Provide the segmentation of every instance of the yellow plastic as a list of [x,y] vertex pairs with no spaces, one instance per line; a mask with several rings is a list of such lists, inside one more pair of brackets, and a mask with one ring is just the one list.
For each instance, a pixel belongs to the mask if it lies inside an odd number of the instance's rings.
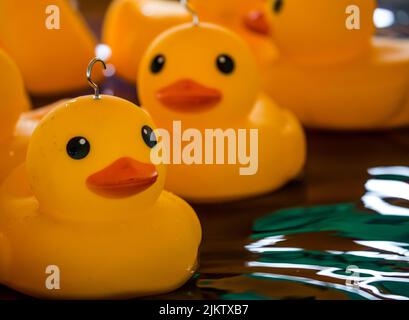
[[[288,0],[282,1],[281,11],[275,12],[276,1],[268,0],[271,19],[273,40],[280,51],[280,58],[268,68],[265,87],[268,92],[279,104],[292,110],[306,126],[327,129],[376,129],[400,126],[409,124],[409,41],[374,37],[373,13],[376,5],[374,0],[358,0],[353,2],[346,0],[329,1],[325,0]],[[352,24],[358,28],[356,16],[360,17],[359,29],[350,30]]]
[[198,13],[201,20],[223,26],[235,32],[239,35],[247,42],[256,58],[261,72],[263,74],[266,66],[276,59],[277,55],[277,51],[275,47],[270,41],[271,25],[268,15],[265,9],[265,0],[191,0],[189,1]]
[[[154,166],[150,161],[150,149],[141,137],[141,128],[146,125],[154,128],[151,120],[147,113],[129,102],[115,97],[103,96],[97,101],[92,95],[75,99],[59,106],[47,115],[35,131],[30,142],[26,163],[18,168],[7,178],[0,191],[0,279],[1,283],[26,294],[38,297],[55,298],[124,298],[162,293],[178,288],[191,277],[196,267],[197,252],[201,239],[201,227],[193,209],[181,199],[163,190],[165,179],[165,167],[161,165]],[[77,135],[89,140],[90,150],[85,158],[78,160],[71,158],[66,151],[67,142]],[[59,289],[48,289],[47,278],[56,274],[46,273],[48,266],[57,266],[60,274]]]
[[[192,21],[192,17],[177,1],[151,0],[114,0],[109,8],[105,19],[103,31],[103,42],[109,45],[112,50],[112,57],[111,61],[115,66],[118,73],[129,81],[134,82],[142,56],[153,39],[168,28],[181,24]],[[240,34],[248,42],[260,65],[261,70],[275,58],[277,53],[268,36],[269,29],[268,21],[264,12],[265,8],[264,0],[196,0],[192,0],[191,5],[196,8],[201,21],[213,22],[229,28]]]
[[[172,132],[174,120],[181,120],[183,129],[198,128],[204,137],[205,129],[219,128],[224,129],[258,129],[258,172],[253,175],[239,175],[241,164],[205,165],[172,164],[168,166],[168,178],[166,184],[167,189],[190,200],[200,202],[223,201],[247,197],[275,190],[299,174],[305,159],[305,144],[303,131],[299,123],[291,113],[280,108],[261,92],[256,63],[245,43],[236,35],[224,28],[212,24],[202,23],[197,27],[189,23],[169,30],[155,39],[143,58],[139,75],[139,93],[142,105],[151,113],[160,128],[164,128]],[[235,71],[229,75],[222,74],[216,67],[216,60],[219,54],[229,54],[235,62]],[[161,72],[153,74],[151,70],[152,61],[158,54],[162,54],[166,62]],[[180,104],[180,110],[167,106],[169,102],[178,105],[178,100],[192,101],[190,107],[188,103]],[[212,104],[211,108],[200,108],[207,104]],[[169,101],[163,103],[164,97]]]
[[190,17],[184,8],[177,2],[158,0],[114,0],[108,9],[105,19],[103,29],[103,42],[109,45],[112,51],[111,61],[115,66],[117,73],[126,79],[131,82],[135,82],[139,64],[144,52],[154,38],[163,31],[175,25],[189,21]]
[[[63,0],[48,1],[44,0],[26,0],[22,3],[14,0],[0,0],[0,45],[15,61],[22,73],[26,85],[30,93],[38,95],[54,94],[79,89],[87,85],[83,75],[84,69],[94,54],[96,41],[80,15],[71,7],[69,1]],[[60,29],[50,29],[46,28],[46,22],[51,22],[55,26],[55,20],[51,19],[55,12],[55,8],[59,8],[60,24]],[[98,79],[97,73],[93,78]],[[49,6],[52,10],[46,11]],[[50,20],[46,19],[51,16]]]
[[47,112],[51,107],[42,108],[36,111],[28,111],[31,106],[26,93],[21,75],[16,65],[6,53],[0,49],[0,143],[0,182],[16,166],[22,163],[24,160],[29,139],[34,128],[43,114]]

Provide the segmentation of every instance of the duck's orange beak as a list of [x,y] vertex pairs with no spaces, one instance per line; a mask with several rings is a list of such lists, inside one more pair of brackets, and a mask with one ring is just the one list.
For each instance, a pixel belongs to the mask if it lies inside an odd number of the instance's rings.
[[207,87],[189,79],[183,79],[159,90],[156,95],[157,99],[164,105],[171,109],[178,111],[184,111],[189,112],[202,111],[213,107],[222,100],[222,93],[218,89]]
[[269,35],[271,31],[270,25],[265,13],[259,10],[254,10],[245,15],[243,19],[244,24],[246,28],[255,33],[263,35]]
[[102,196],[112,198],[125,198],[136,194],[146,189],[157,181],[158,174],[154,165],[143,163],[128,157],[124,157],[117,160],[107,167],[93,174],[87,178],[86,183],[89,189]]

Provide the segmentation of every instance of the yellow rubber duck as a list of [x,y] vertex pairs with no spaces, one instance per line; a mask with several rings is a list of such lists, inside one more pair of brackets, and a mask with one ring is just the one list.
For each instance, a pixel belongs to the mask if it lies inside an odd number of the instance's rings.
[[109,7],[104,21],[102,41],[110,47],[112,51],[110,62],[114,64],[117,73],[134,84],[136,78],[140,61],[146,49],[154,38],[166,29],[182,23],[190,21],[189,13],[177,2],[161,0],[114,0]]
[[162,293],[178,288],[190,278],[195,270],[198,250],[201,239],[201,227],[193,209],[181,199],[163,190],[165,178],[165,166],[150,163],[150,154],[156,143],[152,133],[154,127],[150,118],[145,111],[122,99],[110,96],[86,96],[72,100],[57,107],[44,118],[32,136],[25,164],[17,168],[5,181],[0,191],[0,283],[29,295],[42,298],[125,298]]
[[23,162],[25,157],[29,139],[35,127],[43,115],[47,113],[53,106],[44,107],[33,111],[29,111],[31,105],[25,90],[22,77],[17,67],[10,57],[0,48],[0,148],[0,181],[2,181],[9,172],[15,167]]
[[292,110],[304,124],[310,127],[329,129],[374,129],[403,126],[409,124],[409,41],[373,36],[375,29],[373,22],[373,13],[377,3],[372,0],[357,0],[352,2],[348,0],[329,1],[325,0],[269,0],[273,39],[280,52],[280,57],[268,70],[270,84],[266,85],[268,92],[279,104]]
[[270,39],[271,26],[265,6],[266,0],[190,0],[192,7],[197,13],[201,21],[209,22],[223,26],[235,32],[239,35],[247,42],[256,58],[260,69],[260,73],[263,74],[266,66],[270,65],[277,57],[277,50]]
[[265,12],[265,0],[227,0],[223,1],[213,0],[190,0],[189,2],[200,17],[201,20],[223,25],[228,25],[234,29],[239,33],[241,31],[249,36],[250,32],[261,35],[268,35],[270,32],[270,23]]
[[[235,134],[241,129],[247,130],[247,152],[251,143],[249,130],[253,129],[258,132],[257,168],[256,172],[242,174],[242,164],[237,162],[231,164],[187,163],[177,164],[173,160],[168,168],[167,189],[194,202],[212,202],[233,200],[272,191],[280,187],[300,173],[305,159],[305,143],[303,131],[298,121],[289,111],[280,108],[261,92],[256,63],[247,45],[234,33],[222,27],[206,23],[195,25],[188,23],[170,29],[155,39],[143,58],[138,80],[141,103],[152,115],[160,127],[177,136],[173,129],[176,121],[180,121],[184,129],[193,128],[200,131],[196,134],[205,137],[207,129],[220,129]],[[172,147],[175,151],[176,142]],[[231,144],[223,150],[230,148]]]
[[[0,0],[0,45],[14,60],[22,73],[27,89],[31,94],[40,95],[48,95],[80,89],[87,85],[83,75],[83,68],[95,54],[96,40],[77,11],[73,9],[68,0],[57,0],[53,1],[41,0],[26,0],[22,3],[14,0]],[[65,60],[70,63],[61,63]],[[94,77],[101,77],[101,74]]]
[[[154,38],[164,31],[171,27],[191,21],[189,13],[181,4],[175,1],[155,0],[114,0],[107,11],[103,29],[103,42],[109,45],[112,50],[111,62],[115,65],[118,74],[131,82],[135,82],[136,76],[141,59],[145,51]],[[277,51],[270,41],[268,20],[265,11],[265,0],[192,0],[190,5],[196,9],[201,21],[216,23],[233,30],[241,35],[251,47],[260,65],[260,69],[264,71],[264,67],[277,57]]]

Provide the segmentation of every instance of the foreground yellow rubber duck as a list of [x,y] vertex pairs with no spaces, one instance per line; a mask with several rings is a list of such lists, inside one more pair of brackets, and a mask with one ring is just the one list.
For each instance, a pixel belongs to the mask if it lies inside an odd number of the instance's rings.
[[[112,50],[112,57],[111,61],[115,66],[118,73],[129,81],[134,82],[142,56],[153,39],[168,28],[191,21],[190,13],[179,3],[174,1],[156,0],[114,0],[110,6],[106,15],[103,31],[103,42],[109,45]],[[222,25],[240,34],[250,46],[258,61],[261,70],[275,58],[277,53],[268,36],[270,29],[265,11],[265,0],[194,0],[189,2],[196,10],[201,20]]]
[[[162,293],[178,288],[190,278],[195,270],[198,248],[201,238],[200,224],[192,208],[181,199],[163,190],[165,178],[165,166],[150,163],[150,153],[155,144],[152,134],[153,123],[146,112],[127,101],[115,97],[105,96],[96,99],[92,96],[85,96],[70,101],[58,107],[47,115],[35,131],[30,142],[26,163],[17,169],[7,178],[0,191],[0,283],[31,296],[50,298],[123,298]],[[58,268],[59,281],[52,281],[51,289],[47,282],[49,270]]]
[[34,111],[29,111],[30,107],[30,103],[24,87],[23,80],[17,67],[10,57],[4,51],[0,49],[0,142],[0,183],[4,178],[15,167],[24,161],[30,136],[41,118],[45,114],[52,108],[52,105],[47,107],[41,108]]
[[281,105],[294,111],[301,121],[308,126],[329,129],[372,129],[401,126],[409,124],[409,41],[385,38],[374,37],[373,13],[377,3],[372,0],[338,0],[334,1],[322,0],[269,0],[273,39],[280,51],[280,58],[269,70],[270,84],[265,86],[271,95]]
[[[83,75],[83,68],[94,55],[96,40],[79,14],[71,6],[69,0],[57,0],[53,1],[41,0],[27,0],[23,2],[12,0],[0,0],[0,46],[14,59],[22,73],[26,86],[30,93],[37,95],[56,94],[62,92],[79,89],[87,85]],[[62,59],[71,63],[61,63]]]
[[[169,166],[166,188],[192,201],[201,202],[208,202],[232,200],[273,191],[298,175],[303,166],[305,158],[305,144],[303,131],[299,123],[291,113],[278,107],[261,92],[256,63],[247,46],[238,36],[224,28],[203,22],[196,26],[189,23],[171,29],[156,38],[147,51],[142,61],[139,76],[139,93],[142,105],[149,111],[157,122],[159,127],[168,130],[176,139],[177,133],[173,131],[176,121],[181,121],[182,129],[195,128],[197,136],[206,137],[206,129],[221,129],[238,136],[237,132],[241,129],[247,130],[247,155],[251,146],[249,130],[258,131],[256,158],[257,169],[250,174],[241,174],[242,163],[220,164],[197,163],[207,155],[203,146],[198,147],[202,153],[198,156],[199,160],[191,164],[184,162],[178,164],[173,160]],[[238,144],[225,145],[222,151],[238,146]],[[178,148],[175,143],[170,149],[174,153]],[[180,146],[185,150],[185,145]],[[229,154],[234,155],[235,151]]]

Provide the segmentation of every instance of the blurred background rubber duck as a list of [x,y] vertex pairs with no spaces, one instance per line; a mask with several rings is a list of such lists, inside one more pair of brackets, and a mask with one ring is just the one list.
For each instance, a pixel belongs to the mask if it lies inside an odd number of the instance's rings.
[[190,17],[187,11],[177,2],[162,0],[114,0],[109,7],[104,21],[102,41],[110,47],[112,51],[110,62],[115,65],[116,70],[118,74],[133,83],[135,82],[141,58],[152,40],[158,35],[165,30],[176,25],[190,21]]
[[305,161],[305,143],[303,131],[297,119],[289,112],[276,106],[261,90],[257,64],[246,43],[234,33],[222,27],[201,22],[197,26],[190,23],[175,27],[165,32],[155,39],[147,51],[142,61],[138,80],[141,103],[152,115],[160,127],[172,133],[174,121],[181,121],[183,127],[197,129],[203,138],[207,128],[218,128],[223,130],[254,129],[258,130],[258,170],[253,175],[240,175],[240,163],[217,165],[195,164],[169,164],[166,185],[167,189],[194,202],[211,202],[232,200],[272,191],[280,187],[299,174]]
[[220,25],[232,30],[242,37],[249,45],[257,61],[260,68],[260,73],[263,74],[266,66],[270,65],[277,57],[277,50],[271,41],[271,24],[269,18],[269,12],[266,12],[266,0],[190,0],[189,2],[198,15],[201,21],[209,22]]
[[[45,117],[35,131],[30,142],[26,163],[15,170],[5,181],[0,190],[0,282],[28,295],[50,298],[123,298],[162,293],[178,288],[190,278],[195,270],[198,250],[201,239],[201,227],[194,211],[185,201],[163,190],[165,179],[165,166],[150,163],[150,153],[156,142],[152,133],[154,127],[152,121],[146,112],[128,101],[110,96],[84,96],[58,106]],[[61,274],[58,290],[50,290],[45,284],[48,276],[46,267],[50,265],[56,266]]]
[[[79,13],[74,9],[68,0],[56,0],[51,2],[46,0],[26,0],[22,9],[22,2],[11,0],[0,0],[0,45],[14,60],[22,73],[25,84],[30,94],[39,95],[52,95],[81,89],[87,85],[83,75],[84,67],[95,54],[96,40]],[[94,78],[100,79],[103,74],[96,72]],[[61,63],[62,60],[69,61],[69,63]]]
[[[171,27],[191,21],[190,13],[177,1],[161,0],[114,0],[110,6],[106,15],[103,30],[103,40],[112,50],[111,62],[115,65],[118,74],[133,83],[135,79],[142,56],[152,40],[161,33]],[[265,12],[265,0],[194,0],[189,2],[199,16],[202,21],[216,23],[233,30],[241,35],[250,46],[259,63],[261,71],[276,58],[277,54],[269,36],[270,31],[268,18]]]
[[25,157],[29,139],[34,129],[40,120],[47,112],[53,108],[53,105],[41,108],[34,111],[30,111],[31,104],[28,98],[20,72],[14,62],[4,51],[0,49],[0,150],[0,181],[16,166],[22,163]]
[[329,1],[323,0],[268,0],[268,6],[270,13],[273,39],[280,52],[280,57],[269,69],[270,84],[265,86],[269,93],[279,104],[292,110],[304,124],[310,127],[329,129],[377,129],[409,125],[409,40],[374,37],[375,28],[373,22],[373,18],[376,2],[372,0],[357,0],[353,2],[346,0]]

